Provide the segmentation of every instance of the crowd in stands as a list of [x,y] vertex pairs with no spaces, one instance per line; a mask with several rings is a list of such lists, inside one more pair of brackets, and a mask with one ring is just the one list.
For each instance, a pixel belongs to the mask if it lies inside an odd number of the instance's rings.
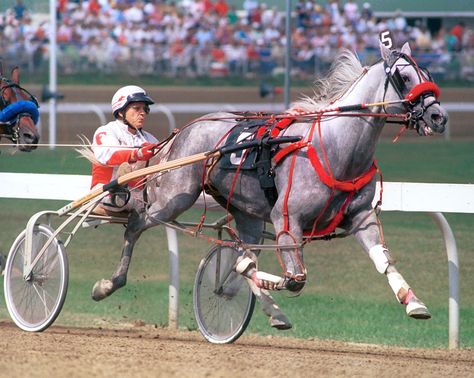
[[[57,25],[58,64],[62,73],[100,70],[108,73],[124,71],[140,74],[166,75],[176,77],[242,75],[250,77],[270,75],[283,72],[285,52],[285,13],[261,0],[244,0],[242,9],[236,9],[224,0],[108,0],[57,0]],[[442,27],[433,35],[421,21],[410,26],[400,11],[391,18],[376,19],[369,2],[360,7],[352,0],[343,1],[332,0],[323,6],[316,0],[294,0],[294,16],[291,40],[293,73],[305,78],[326,71],[339,48],[346,47],[358,53],[363,62],[370,63],[370,57],[378,54],[379,32],[390,29],[395,41],[409,41],[415,56],[419,55],[436,72],[453,63],[453,56],[469,59],[467,66],[474,67],[474,31],[461,22],[448,30]],[[43,21],[29,11],[20,0],[16,0],[10,9],[0,15],[0,56],[25,66],[31,71],[43,69],[48,59],[49,37],[47,16]]]

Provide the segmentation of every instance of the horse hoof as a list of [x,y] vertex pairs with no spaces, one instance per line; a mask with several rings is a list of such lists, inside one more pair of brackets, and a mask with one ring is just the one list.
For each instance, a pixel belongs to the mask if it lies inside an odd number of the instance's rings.
[[279,330],[287,330],[292,328],[292,325],[288,318],[283,314],[278,314],[280,315],[272,316],[269,319],[270,326]]
[[113,285],[112,281],[103,279],[101,279],[95,283],[92,289],[92,293],[91,295],[93,300],[98,301],[102,300],[109,296],[112,292]]
[[302,278],[296,276],[294,279],[293,277],[288,279],[285,286],[288,291],[292,292],[295,296],[300,295],[306,283],[305,276],[300,277]]
[[416,319],[421,319],[425,320],[431,318],[431,315],[428,309],[425,304],[416,298],[413,298],[406,306],[406,312],[408,316],[413,318]]

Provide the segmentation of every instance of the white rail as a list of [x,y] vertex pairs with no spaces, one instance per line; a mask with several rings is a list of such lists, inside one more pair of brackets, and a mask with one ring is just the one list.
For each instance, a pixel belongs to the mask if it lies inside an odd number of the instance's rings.
[[[431,215],[442,233],[446,248],[448,263],[449,297],[449,349],[459,348],[459,266],[456,242],[452,230],[442,213],[474,213],[474,185],[385,182],[382,210],[387,211],[425,212]],[[39,174],[23,173],[6,173],[0,172],[0,198],[42,199],[57,200],[73,200],[81,197],[89,191],[90,176],[82,175]],[[169,326],[178,327],[179,260],[177,235],[173,229],[167,229],[169,252],[169,268],[170,276],[169,299]],[[378,189],[374,199],[379,198]]]

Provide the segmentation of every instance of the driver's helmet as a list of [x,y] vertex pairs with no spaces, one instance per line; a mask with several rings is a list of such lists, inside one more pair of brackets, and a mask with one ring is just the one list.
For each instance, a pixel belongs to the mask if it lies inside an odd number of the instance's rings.
[[135,102],[143,102],[151,106],[154,102],[147,94],[143,88],[133,85],[128,85],[130,86],[125,86],[117,90],[113,97],[111,102],[113,115],[117,119],[118,112],[126,108],[130,103]]

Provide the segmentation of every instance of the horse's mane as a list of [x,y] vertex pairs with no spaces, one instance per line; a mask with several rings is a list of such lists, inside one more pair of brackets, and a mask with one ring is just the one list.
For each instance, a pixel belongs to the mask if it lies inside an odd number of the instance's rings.
[[290,111],[314,111],[318,110],[344,95],[352,85],[364,72],[364,68],[354,53],[347,49],[341,49],[338,53],[333,62],[326,77],[321,77],[315,81],[313,89],[314,93],[313,97],[305,96],[298,101],[293,103],[290,108]]

